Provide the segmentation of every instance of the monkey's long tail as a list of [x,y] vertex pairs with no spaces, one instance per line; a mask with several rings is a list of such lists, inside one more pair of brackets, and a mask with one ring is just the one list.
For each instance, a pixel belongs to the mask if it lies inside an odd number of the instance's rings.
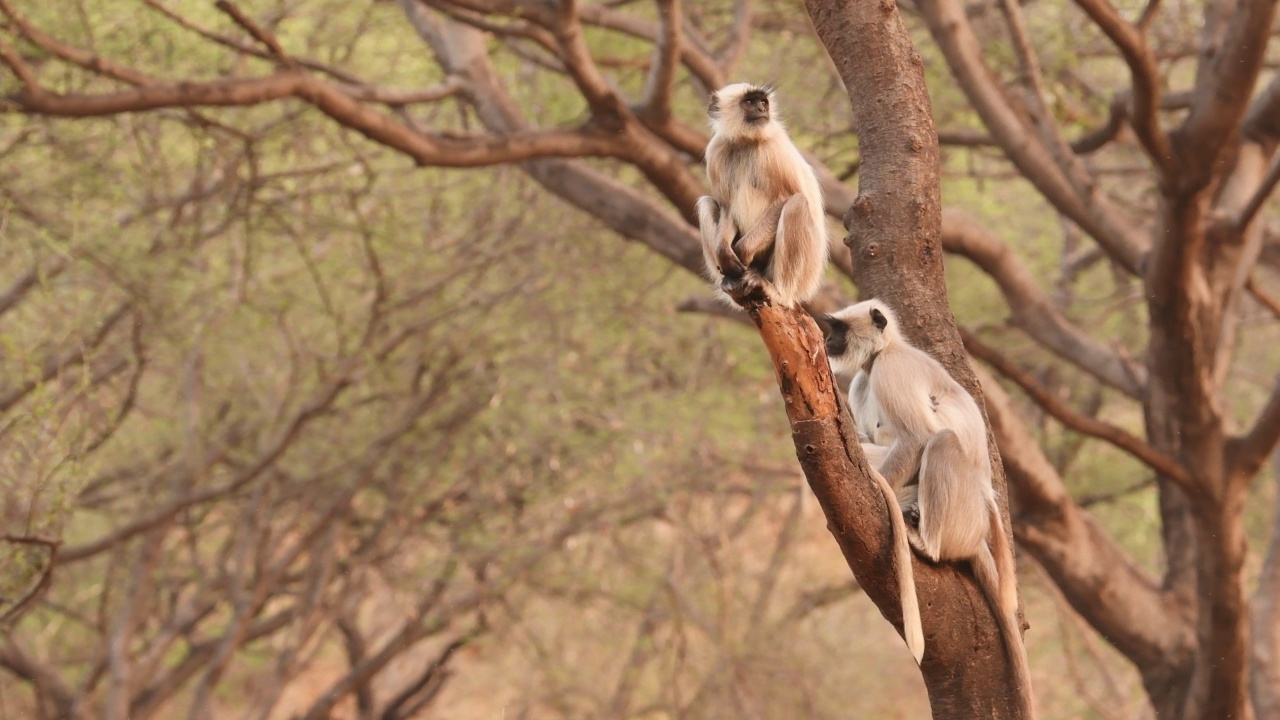
[[1006,537],[998,507],[993,502],[988,505],[990,520],[989,537],[994,548],[994,555],[985,542],[980,544],[980,548],[973,560],[973,567],[976,579],[995,614],[1018,689],[1022,717],[1026,720],[1035,719],[1034,698],[1030,681],[1030,671],[1017,617],[1017,603],[1015,567],[1012,552]]
[[922,661],[925,646],[912,565],[912,552],[908,542],[907,531],[897,497],[885,479],[873,467],[872,472],[885,498],[893,531],[894,559],[897,580],[899,587],[904,639],[918,666]]

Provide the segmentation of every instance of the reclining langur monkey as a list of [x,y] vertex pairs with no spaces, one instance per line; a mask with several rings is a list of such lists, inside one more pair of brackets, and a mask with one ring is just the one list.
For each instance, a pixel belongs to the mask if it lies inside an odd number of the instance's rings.
[[722,88],[712,95],[708,111],[713,136],[704,152],[712,196],[700,198],[697,205],[701,238],[708,275],[719,286],[722,279],[765,278],[772,301],[791,308],[813,297],[820,285],[828,255],[828,241],[821,189],[813,169],[795,147],[774,112],[772,89],[740,82]]
[[[897,494],[903,513],[919,530],[908,534],[913,547],[932,561],[970,560],[979,585],[992,607],[1018,684],[1024,717],[1034,717],[1027,659],[1018,626],[1014,560],[1005,533],[993,486],[986,427],[976,401],[935,359],[909,343],[902,335],[893,312],[879,300],[867,300],[822,318],[830,329],[827,338],[828,355],[835,371],[862,370],[866,375],[862,414],[877,417],[894,440],[876,470]],[[918,469],[919,484],[907,485]]]

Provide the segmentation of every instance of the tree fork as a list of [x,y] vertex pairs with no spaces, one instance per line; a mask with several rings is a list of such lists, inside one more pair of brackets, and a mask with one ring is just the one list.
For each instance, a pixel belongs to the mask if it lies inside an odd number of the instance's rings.
[[[862,155],[859,197],[845,217],[858,287],[902,310],[905,335],[941,361],[982,404],[982,392],[969,365],[948,304],[941,258],[940,164],[937,137],[920,61],[891,0],[806,0],[806,7],[849,92]],[[724,289],[747,310],[770,354],[792,430],[797,456],[851,570],[883,615],[901,629],[901,612],[892,564],[892,530],[885,501],[870,473],[852,421],[833,381],[820,331],[803,310],[772,307],[758,288],[729,282]],[[1011,665],[991,607],[973,582],[951,565],[931,566],[914,559],[913,564],[926,640],[926,653],[921,667],[935,720],[981,717],[997,720],[1021,718]],[[1004,472],[991,439],[996,488],[1004,494]]]

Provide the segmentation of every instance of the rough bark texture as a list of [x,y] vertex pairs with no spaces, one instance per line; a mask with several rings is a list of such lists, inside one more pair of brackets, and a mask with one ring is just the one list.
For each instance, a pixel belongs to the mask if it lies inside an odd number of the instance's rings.
[[[821,332],[805,312],[772,307],[756,296],[736,296],[758,328],[772,359],[792,430],[797,455],[807,479],[828,520],[828,526],[861,587],[901,635],[901,609],[892,560],[892,531],[882,493],[877,489],[857,439],[856,428],[829,370]],[[921,670],[927,686],[934,720],[981,718],[1019,718],[1016,690],[1008,678],[1008,664],[1000,635],[987,602],[973,582],[967,568],[927,565],[915,558],[913,565],[927,645]]]
[[[940,171],[937,138],[920,61],[892,2],[811,2],[805,4],[849,91],[862,154],[860,194],[845,217],[858,283],[867,295],[885,299],[909,319],[903,328],[912,341],[936,355],[978,399],[982,399],[948,306],[940,243]],[[763,306],[757,298],[742,298],[770,351],[787,408],[799,460],[852,570],[886,617],[901,626],[890,558],[891,531],[881,497],[870,477],[850,420],[842,413],[817,329],[802,313]],[[992,611],[977,588],[953,569],[927,567],[916,561],[916,576],[927,645],[922,671],[935,718],[1018,718],[1015,685]],[[998,485],[1003,491],[1003,475],[992,443]]]

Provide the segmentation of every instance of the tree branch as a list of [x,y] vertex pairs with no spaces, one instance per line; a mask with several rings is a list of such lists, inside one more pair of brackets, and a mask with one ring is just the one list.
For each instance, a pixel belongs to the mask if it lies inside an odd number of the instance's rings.
[[3,103],[27,113],[67,117],[85,117],[116,114],[171,107],[254,105],[291,96],[304,100],[343,125],[414,159],[420,165],[446,167],[475,167],[515,162],[541,157],[615,156],[620,148],[613,139],[605,134],[558,130],[522,132],[504,136],[449,137],[418,132],[391,117],[364,106],[340,88],[290,70],[265,77],[151,85],[113,93],[89,95],[60,95],[42,89],[25,91],[7,97]]
[[1123,20],[1108,0],[1075,0],[1077,4],[1115,44],[1129,67],[1132,83],[1132,109],[1129,120],[1141,144],[1162,177],[1167,177],[1174,169],[1171,143],[1159,123],[1158,110],[1161,105],[1160,75],[1154,57],[1146,43],[1145,33],[1141,28],[1150,19],[1157,3],[1150,2],[1138,27],[1134,27]]
[[1107,384],[1134,398],[1141,398],[1146,383],[1145,370],[1125,362],[1121,356],[1096,342],[1061,314],[1040,289],[1034,277],[1010,247],[974,218],[961,210],[946,208],[943,212],[942,245],[947,252],[959,254],[975,263],[997,283],[1004,295],[1014,323],[1041,345]]
[[1242,233],[1247,229],[1280,180],[1280,153],[1275,153],[1267,172],[1249,200],[1232,222],[1236,231]]
[[1013,527],[1019,542],[1044,567],[1073,608],[1139,668],[1161,668],[1173,658],[1186,658],[1194,645],[1194,630],[1179,606],[1164,595],[1159,580],[1149,575],[1107,535],[1099,523],[1072,500],[1061,478],[1012,405],[1003,388],[979,365],[974,368],[984,387],[986,407],[1009,479],[1010,494],[1018,511]]
[[671,96],[674,86],[682,42],[681,30],[683,23],[683,12],[680,0],[658,0],[657,4],[661,22],[662,32],[655,46],[654,58],[647,77],[643,96],[644,113],[657,121],[664,121],[671,116]]
[[1280,378],[1277,378],[1276,384],[1248,434],[1228,444],[1234,452],[1229,453],[1232,474],[1247,481],[1255,477],[1262,465],[1280,441]]
[[1218,163],[1219,155],[1234,136],[1234,132],[1246,110],[1265,56],[1276,8],[1276,0],[1240,0],[1231,12],[1221,44],[1214,52],[1201,55],[1197,68],[1197,75],[1190,113],[1172,137],[1175,150],[1186,174],[1182,181],[1187,189],[1202,187],[1210,181],[1213,167]]
[[1111,206],[1103,194],[1088,185],[1078,187],[1084,178],[1070,178],[1067,168],[1060,166],[1044,143],[1030,133],[1024,121],[1010,104],[996,75],[985,62],[982,49],[958,0],[931,0],[921,5],[921,12],[953,75],[993,137],[1000,143],[1008,158],[1051,204],[1092,236],[1130,272],[1136,272],[1149,244],[1144,235]]
[[283,67],[292,69],[297,67],[297,63],[286,54],[275,35],[259,25],[245,14],[234,4],[228,0],[216,0],[215,7],[230,16],[234,22],[246,31],[253,38],[267,48],[273,58]]
[[1192,497],[1197,497],[1199,491],[1184,468],[1175,461],[1121,428],[1080,414],[1044,388],[1027,372],[981,341],[971,333],[962,331],[965,347],[973,356],[988,363],[1002,375],[1017,384],[1039,406],[1070,429],[1106,441],[1129,454],[1158,472],[1171,478]]

